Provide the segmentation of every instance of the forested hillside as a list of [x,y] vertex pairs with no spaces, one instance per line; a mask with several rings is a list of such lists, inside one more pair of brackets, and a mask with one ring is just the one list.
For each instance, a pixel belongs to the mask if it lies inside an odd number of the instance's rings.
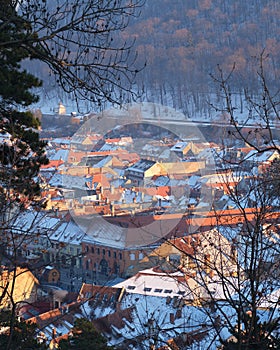
[[[232,81],[235,92],[239,92],[247,86],[253,94],[255,91],[257,77],[255,71],[259,64],[257,58],[264,48],[269,56],[266,63],[266,71],[273,85],[279,75],[280,45],[280,2],[276,0],[237,0],[233,1],[219,0],[147,0],[140,17],[131,24],[123,35],[125,39],[135,37],[137,50],[140,58],[147,61],[147,66],[139,77],[139,81],[143,82],[147,92],[146,98],[166,104],[171,102],[174,107],[182,109],[192,115],[198,111],[207,110],[209,107],[206,101],[208,94],[217,88],[208,74],[215,72],[218,63],[226,71],[230,71],[235,63],[235,73]],[[190,105],[194,106],[195,110],[190,110]]]
[[[136,90],[144,91],[141,99],[169,105],[181,110],[192,118],[199,113],[210,115],[208,100],[216,96],[217,86],[209,76],[215,72],[218,64],[225,72],[229,72],[235,64],[235,71],[232,77],[232,87],[237,95],[242,94],[243,88],[248,88],[251,93],[257,93],[256,70],[259,66],[258,58],[263,49],[270,57],[265,61],[266,71],[272,85],[278,80],[280,64],[280,0],[274,0],[159,0],[147,0],[140,15],[130,22],[128,26],[116,40],[125,40],[128,44],[135,40],[132,50],[137,50],[138,54],[137,63],[141,68],[146,61],[146,67],[138,74]],[[47,81],[48,71],[39,67],[36,73],[44,74]],[[52,85],[45,82],[44,89],[52,89]]]

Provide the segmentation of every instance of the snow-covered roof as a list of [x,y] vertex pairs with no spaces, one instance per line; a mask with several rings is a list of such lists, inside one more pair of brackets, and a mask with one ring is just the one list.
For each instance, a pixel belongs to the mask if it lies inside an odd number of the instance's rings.
[[84,177],[68,175],[64,174],[56,173],[50,178],[49,185],[55,187],[62,187],[66,189],[80,189],[86,191],[87,189],[86,184],[86,180]]
[[[129,344],[133,343],[133,350],[149,348],[151,339],[150,336],[156,334],[158,346],[164,345],[168,340],[186,332],[193,332],[193,330],[200,330],[207,331],[202,325],[206,323],[206,317],[202,309],[197,308],[193,306],[186,305],[182,298],[177,296],[165,298],[160,295],[152,295],[132,293],[128,290],[124,293],[119,291],[123,290],[117,287],[109,288],[104,287],[101,289],[97,286],[99,289],[95,291],[90,301],[86,301],[83,305],[82,309],[85,317],[91,316],[94,326],[106,336],[109,338],[109,345],[115,346],[121,344],[128,349],[132,349]],[[118,295],[118,309],[110,299],[110,295],[114,289]],[[204,346],[207,337],[202,341],[200,336],[201,345]],[[139,337],[140,341],[133,342]]]
[[60,219],[58,218],[48,216],[45,212],[38,212],[31,210],[26,210],[18,215],[17,214],[10,223],[10,227],[14,230],[19,232],[22,234],[33,234],[39,231],[41,234],[45,233],[49,234],[53,230],[60,224]]
[[76,245],[80,245],[85,234],[83,230],[73,221],[68,221],[70,222],[61,222],[61,224],[49,235],[49,239],[57,242],[61,242]]
[[268,309],[274,307],[278,309],[279,309],[280,305],[279,306],[280,294],[280,289],[277,289],[272,292],[272,293],[267,296],[264,297],[262,301],[259,305],[259,308]]
[[154,186],[168,186],[170,181],[169,177],[167,176],[160,176],[156,178],[153,182]]
[[61,149],[59,149],[55,154],[50,157],[50,160],[64,160],[62,161],[67,162],[69,153],[69,150]]
[[135,293],[139,294],[152,296],[171,297],[177,297],[181,298],[183,295],[187,300],[189,295],[191,295],[191,291],[190,286],[194,282],[190,278],[187,283],[184,279],[184,274],[178,271],[174,273],[169,273],[157,271],[154,269],[147,269],[140,272],[134,276],[114,286],[120,288],[124,287],[128,293]]
[[188,184],[190,187],[194,187],[197,183],[199,181],[200,177],[196,175],[192,175],[188,180]]
[[145,159],[144,159],[139,160],[139,161],[128,168],[126,170],[136,172],[143,173],[155,164],[157,163],[154,161],[149,160]]
[[60,138],[56,138],[52,140],[49,142],[56,144],[61,144],[70,145],[71,140],[70,139]]
[[276,150],[268,150],[264,152],[261,153],[256,150],[251,150],[245,157],[245,159],[251,161],[251,162],[260,163],[268,161],[270,158],[271,157],[275,154],[278,156],[278,151],[276,154]]
[[172,147],[171,146],[171,151],[176,151],[174,152],[182,151],[188,146],[189,142],[180,141],[178,142]]
[[10,134],[6,132],[0,132],[0,144],[7,143],[5,144],[11,145],[11,134]]
[[117,145],[105,143],[99,150],[99,152],[106,151],[113,151],[118,149],[119,147]]
[[110,223],[103,218],[98,215],[93,216],[88,218],[77,218],[80,225],[84,230],[86,232],[86,236],[83,237],[83,242],[87,242],[104,245],[111,246],[109,247],[124,248],[125,246],[125,241],[126,237],[124,233],[124,228]]

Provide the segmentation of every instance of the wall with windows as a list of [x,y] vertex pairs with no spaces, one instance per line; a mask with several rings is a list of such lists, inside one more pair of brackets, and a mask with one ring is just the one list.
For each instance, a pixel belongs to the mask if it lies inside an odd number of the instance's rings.
[[92,271],[100,274],[106,276],[115,275],[119,276],[126,277],[130,276],[130,270],[135,272],[135,267],[139,265],[140,260],[143,260],[144,254],[141,250],[135,249],[122,249],[111,247],[99,245],[93,243],[87,242],[82,242],[83,262],[83,268],[88,271]]

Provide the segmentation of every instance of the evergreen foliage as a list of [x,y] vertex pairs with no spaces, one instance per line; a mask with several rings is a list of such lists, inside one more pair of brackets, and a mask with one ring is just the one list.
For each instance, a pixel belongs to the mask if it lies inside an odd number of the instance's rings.
[[[38,341],[37,336],[37,328],[35,324],[30,324],[30,323],[18,320],[15,320],[14,329],[13,334],[12,341],[9,346],[9,349],[14,350],[31,350],[40,349],[42,350],[47,348],[45,344]],[[0,334],[0,343],[1,349],[6,349],[10,340],[9,335],[9,329],[11,314],[9,311],[4,311],[2,310],[0,314],[0,327],[2,330]]]
[[74,335],[66,340],[60,341],[59,346],[60,350],[72,349],[83,350],[81,349],[94,350],[112,350],[113,348],[108,346],[105,338],[96,330],[91,322],[86,319],[82,318],[76,320],[72,331]]
[[[38,101],[38,97],[32,90],[41,86],[41,81],[21,67],[24,59],[31,58],[29,52],[16,44],[0,46],[0,131],[4,140],[0,145],[0,166],[1,194],[8,193],[10,200],[19,202],[20,195],[32,200],[39,194],[39,187],[34,178],[38,173],[41,164],[45,164],[48,160],[44,154],[44,149],[45,143],[39,140],[39,136],[38,132],[39,122],[30,111],[24,111],[23,109]],[[0,12],[0,42],[14,42],[28,40],[30,30],[30,24],[17,15],[15,7],[11,5],[11,1],[2,1]],[[13,20],[7,23],[5,19],[9,15]]]

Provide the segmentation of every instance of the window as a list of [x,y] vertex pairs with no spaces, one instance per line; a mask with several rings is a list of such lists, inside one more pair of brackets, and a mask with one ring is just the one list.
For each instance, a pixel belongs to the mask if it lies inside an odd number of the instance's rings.
[[127,288],[127,289],[132,290],[133,290],[137,287],[129,285]]
[[143,253],[139,253],[139,260],[142,260],[144,258],[144,254]]
[[94,247],[91,247],[91,253],[94,253]]
[[162,289],[158,289],[158,288],[154,290],[156,293],[161,293],[162,291]]
[[108,250],[108,257],[111,257],[111,252],[112,251]]
[[100,255],[100,248],[97,248],[97,254]]
[[105,249],[102,249],[102,254],[105,255]]
[[114,258],[118,257],[117,256],[116,252],[112,253],[114,254]]
[[178,291],[178,293],[176,294],[183,295],[185,294],[185,291]]
[[87,245],[86,247],[86,252],[90,251],[89,250],[89,247]]
[[145,287],[144,290],[146,292],[150,292],[152,288]]
[[119,253],[119,259],[122,260],[122,253]]
[[170,289],[166,289],[165,288],[164,293],[170,293],[168,294],[172,293],[172,290]]
[[119,226],[124,228],[128,228],[128,223],[124,222],[118,222],[118,224]]
[[130,260],[133,260],[131,261],[135,260],[135,255],[136,254],[132,253],[130,255]]
[[73,257],[72,257],[71,261],[71,265],[73,268],[76,264],[76,259]]

